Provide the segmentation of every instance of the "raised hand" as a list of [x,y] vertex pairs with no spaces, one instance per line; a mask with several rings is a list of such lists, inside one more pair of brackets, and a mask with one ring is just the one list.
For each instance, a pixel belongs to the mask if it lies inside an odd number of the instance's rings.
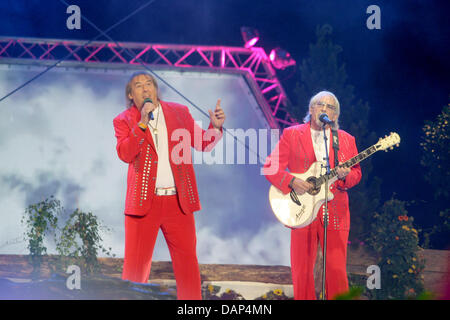
[[220,105],[221,101],[221,99],[218,99],[216,105],[214,112],[210,110],[208,110],[210,117],[211,122],[214,127],[218,129],[221,129],[225,120],[225,114],[223,110]]

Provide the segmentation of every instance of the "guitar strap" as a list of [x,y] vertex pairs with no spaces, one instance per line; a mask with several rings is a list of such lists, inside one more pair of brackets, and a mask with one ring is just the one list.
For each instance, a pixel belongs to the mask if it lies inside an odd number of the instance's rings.
[[339,163],[338,155],[339,145],[339,141],[337,129],[333,128],[331,128],[332,138],[333,142],[334,156],[335,167],[337,167]]

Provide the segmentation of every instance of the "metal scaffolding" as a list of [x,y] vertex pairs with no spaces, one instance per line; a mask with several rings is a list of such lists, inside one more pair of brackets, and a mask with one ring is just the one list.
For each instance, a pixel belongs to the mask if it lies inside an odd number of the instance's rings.
[[61,61],[58,66],[81,64],[95,65],[113,68],[120,66],[133,67],[138,67],[142,64],[156,70],[167,69],[188,69],[194,71],[224,73],[238,73],[243,75],[253,92],[271,128],[283,128],[297,123],[286,110],[287,96],[277,77],[268,57],[263,48],[242,48],[236,47],[159,44],[142,43],[93,41],[29,38],[18,38],[0,37],[0,63],[25,63],[33,60],[45,65],[51,62]]

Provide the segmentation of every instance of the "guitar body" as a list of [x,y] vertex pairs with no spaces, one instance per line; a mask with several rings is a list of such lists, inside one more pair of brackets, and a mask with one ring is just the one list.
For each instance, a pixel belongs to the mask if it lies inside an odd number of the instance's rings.
[[[299,205],[292,200],[290,193],[284,194],[278,189],[272,185],[269,191],[269,200],[272,210],[279,221],[289,228],[302,228],[312,223],[316,218],[321,206],[325,201],[325,189],[324,185],[317,187],[302,195],[297,195],[300,205]],[[320,176],[323,170],[321,162],[315,162],[310,167],[307,172],[301,174],[295,173],[290,173],[295,177],[311,183],[315,185],[314,181]],[[328,187],[328,200],[331,200],[335,197]],[[338,179],[334,177],[329,180],[329,187]]]

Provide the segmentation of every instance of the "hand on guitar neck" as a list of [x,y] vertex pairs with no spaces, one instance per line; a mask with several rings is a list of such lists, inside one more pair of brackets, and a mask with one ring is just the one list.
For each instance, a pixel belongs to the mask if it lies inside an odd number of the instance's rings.
[[343,180],[344,180],[346,176],[350,173],[351,169],[346,167],[341,167],[340,165],[343,163],[339,163],[339,165],[336,169],[337,173],[338,179]]

